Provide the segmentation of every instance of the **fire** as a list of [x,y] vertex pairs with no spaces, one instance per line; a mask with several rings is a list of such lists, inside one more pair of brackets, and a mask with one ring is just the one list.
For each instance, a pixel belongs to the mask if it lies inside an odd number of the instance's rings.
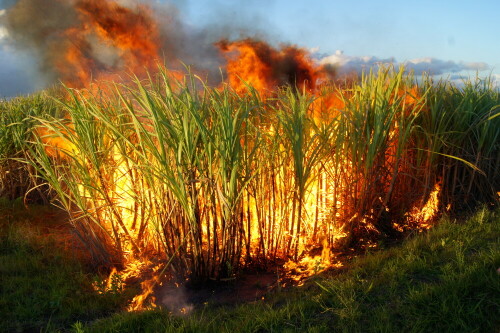
[[[118,293],[122,292],[125,286],[133,282],[140,281],[140,285],[142,292],[134,297],[130,302],[127,308],[128,311],[138,311],[157,307],[156,303],[156,299],[154,295],[154,289],[157,285],[161,285],[162,271],[162,265],[154,264],[148,260],[143,260],[136,259],[128,262],[125,268],[119,270],[113,266],[108,276],[104,281],[95,281],[93,284],[94,290],[100,294],[111,293]],[[143,277],[146,275],[150,276],[147,278]]]
[[[65,159],[70,154],[72,154],[77,151],[77,149],[74,144],[56,132],[62,133],[67,136],[66,129],[62,128],[56,129],[51,129],[44,127],[39,127],[35,129],[35,134],[39,137],[41,141],[44,145],[44,149],[47,155],[53,158],[58,158]],[[67,127],[71,130],[72,126]]]
[[52,32],[53,37],[49,42],[54,44],[46,47],[53,50],[58,54],[49,58],[50,64],[59,80],[71,87],[77,88],[88,87],[92,80],[106,79],[112,77],[115,81],[119,78],[117,74],[131,71],[139,75],[147,69],[153,68],[161,54],[160,49],[160,36],[158,24],[153,18],[151,10],[148,6],[141,4],[136,4],[132,7],[127,7],[114,0],[78,0],[74,1],[64,0],[62,5],[66,11],[60,15],[75,16],[75,19],[69,27]]
[[[150,9],[144,5],[137,4],[133,10],[123,6],[115,1],[111,0],[104,1],[100,0],[79,0],[75,5],[80,15],[80,19],[84,28],[83,35],[87,41],[93,37],[97,37],[99,44],[115,49],[116,53],[116,58],[114,63],[110,64],[100,61],[100,65],[113,69],[118,66],[136,72],[142,72],[145,67],[151,67],[157,59],[160,53],[159,32],[157,23],[153,20]],[[97,50],[90,50],[94,52]]]
[[[213,193],[201,183],[216,183],[217,179],[197,179],[200,175],[193,171],[190,200],[199,204],[194,211],[202,243],[199,249],[186,244],[191,232],[183,223],[184,217],[179,207],[170,204],[175,202],[171,193],[162,189],[163,184],[148,184],[134,160],[133,150],[114,145],[120,138],[109,138],[97,151],[107,160],[92,166],[85,156],[76,156],[74,160],[87,169],[91,182],[77,186],[86,213],[94,217],[123,257],[122,270],[112,270],[105,289],[112,288],[117,275],[126,280],[141,278],[142,293],[133,298],[129,311],[141,310],[149,300],[154,307],[154,289],[161,281],[159,265],[150,260],[161,252],[162,246],[183,247],[184,253],[196,253],[203,260],[219,260],[219,246],[229,240],[222,229],[222,224],[237,225],[232,221],[241,222],[238,228],[243,245],[236,260],[278,258],[288,260],[283,268],[290,278],[300,285],[305,278],[330,268],[342,266],[329,251],[350,236],[344,227],[353,224],[360,228],[376,230],[373,224],[384,212],[389,212],[390,195],[363,201],[369,206],[355,211],[358,197],[374,191],[389,193],[396,184],[388,180],[391,174],[402,174],[408,171],[397,158],[398,128],[393,126],[389,129],[388,142],[380,156],[381,162],[372,179],[359,179],[353,161],[345,145],[329,152],[342,156],[318,164],[312,172],[315,178],[308,181],[299,205],[293,205],[293,173],[286,161],[280,164],[270,160],[262,176],[255,177],[255,188],[242,191],[241,202],[235,201],[234,206],[244,207],[232,216],[222,192],[220,183]],[[114,0],[77,0],[69,2],[77,14],[77,24],[62,32],[61,55],[53,65],[62,81],[74,87],[87,87],[93,79],[105,79],[127,70],[138,74],[154,66],[162,51],[159,27],[147,5],[124,6]],[[250,85],[263,97],[273,96],[282,85],[296,87],[311,98],[308,117],[318,126],[307,134],[314,146],[320,137],[316,131],[320,124],[331,124],[340,114],[347,115],[346,109],[354,92],[347,92],[332,84],[334,73],[326,67],[317,64],[306,50],[290,45],[277,48],[255,38],[235,41],[223,40],[216,44],[226,61],[227,83],[238,95],[245,95]],[[54,130],[40,128],[37,134],[45,144],[46,154],[55,158],[71,153],[78,155],[77,149]],[[413,209],[410,216],[426,229],[438,211],[440,184],[436,184],[424,206]],[[393,100],[404,96],[403,103],[410,113],[419,103],[418,87],[405,88],[392,94]],[[238,262],[222,261],[230,275]],[[207,197],[220,195],[219,203],[209,203]],[[271,125],[268,135],[279,135]],[[285,155],[285,148],[281,142],[279,155]],[[178,239],[178,243],[168,243],[169,237]],[[163,211],[161,203],[166,203],[170,206]],[[197,209],[207,211],[198,216]],[[312,254],[319,249],[322,254]],[[174,223],[181,225],[177,230]]]
[[291,279],[299,286],[303,285],[307,278],[331,268],[338,268],[343,267],[342,262],[333,260],[336,258],[331,253],[328,241],[323,237],[321,254],[315,255],[305,255],[297,261],[288,260],[283,267],[287,278]]
[[439,210],[439,198],[441,191],[441,182],[436,182],[433,189],[430,194],[425,204],[420,209],[417,205],[413,208],[410,214],[411,219],[418,222],[421,229],[428,229],[432,227],[431,222],[436,216]]
[[268,95],[280,87],[286,85],[292,85],[308,91],[315,91],[320,84],[331,78],[333,73],[329,72],[326,67],[315,64],[306,50],[293,46],[283,46],[279,49],[274,48],[265,42],[253,39],[245,39],[236,41],[221,40],[218,45],[227,61],[228,84],[240,94],[248,92],[247,84],[251,86],[264,96]]
[[312,112],[312,116],[314,120],[317,125],[324,123],[328,123],[334,119],[338,115],[339,111],[345,109],[345,102],[342,98],[337,91],[330,92],[330,91],[323,92],[325,93],[320,92],[317,97],[313,101],[311,106]]
[[[308,277],[332,267],[342,266],[330,253],[331,249],[348,236],[342,228],[356,218],[363,229],[371,228],[376,213],[373,208],[365,215],[350,214],[350,202],[344,199],[342,192],[350,187],[345,178],[350,176],[351,161],[346,156],[336,164],[332,161],[319,164],[314,171],[315,178],[309,182],[302,200],[304,208],[300,214],[290,203],[293,174],[291,169],[286,165],[270,165],[270,177],[254,188],[255,193],[244,193],[242,203],[244,215],[241,226],[248,238],[249,248],[243,250],[241,258],[269,258],[291,259],[293,250],[288,244],[297,243],[295,256],[283,266],[287,277],[300,285]],[[162,186],[160,182],[146,186],[140,168],[128,163],[134,160],[133,151],[117,145],[118,138],[106,138],[102,151],[107,160],[98,164],[101,169],[89,165],[90,173],[99,172],[99,182],[80,187],[80,196],[88,200],[88,212],[95,214],[108,234],[114,235],[116,243],[124,257],[123,268],[118,275],[126,277],[141,276],[142,293],[134,298],[128,309],[132,312],[155,304],[154,288],[162,281],[156,267],[150,275],[146,272],[151,270],[150,258],[157,255],[160,251],[146,253],[158,239],[154,231],[168,233],[176,229],[168,230],[153,230],[151,220],[160,215],[152,203],[165,199],[167,195],[160,195],[148,186]],[[224,206],[215,204],[210,213],[200,218],[202,244],[200,257],[211,249],[211,243],[218,245],[218,239],[222,234],[217,224],[208,224],[214,220],[222,220]],[[330,120],[335,117],[334,109],[341,110],[346,106],[345,96],[336,92],[319,96],[311,105],[312,114],[318,110],[332,112],[328,115],[320,114],[317,121]],[[437,210],[440,187],[437,183],[426,204],[414,218],[423,221],[423,225],[432,219]],[[209,204],[203,201],[211,193],[199,180],[192,189],[200,192],[195,200],[200,200],[202,211]],[[302,225],[300,229],[289,222],[295,215]],[[169,217],[177,212],[173,209],[164,215],[165,227]],[[108,289],[117,273],[113,271],[108,280]],[[265,205],[273,206],[267,215],[263,209]],[[389,171],[394,161],[386,159]],[[228,274],[232,274],[233,262],[228,267]],[[90,193],[98,186],[104,190]],[[393,134],[389,140],[394,140],[398,136]],[[286,153],[285,148],[280,146],[282,153]],[[85,165],[86,161],[82,159],[80,165]],[[321,254],[313,254],[320,248]],[[56,148],[59,143],[52,142]],[[190,247],[185,251],[194,251]],[[377,201],[384,201],[380,196]],[[313,132],[311,138],[317,137]]]

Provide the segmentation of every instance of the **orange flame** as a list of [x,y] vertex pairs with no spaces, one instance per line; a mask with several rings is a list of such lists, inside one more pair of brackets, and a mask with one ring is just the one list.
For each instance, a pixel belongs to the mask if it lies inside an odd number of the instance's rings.
[[414,216],[417,220],[421,221],[421,227],[424,229],[428,229],[431,227],[430,223],[437,213],[439,209],[439,197],[441,190],[441,185],[438,181],[434,187],[430,194],[428,199],[424,206],[419,210],[415,210]]
[[57,59],[54,65],[61,80],[68,85],[75,87],[86,87],[92,79],[102,79],[111,74],[126,70],[139,74],[152,67],[160,56],[160,37],[158,25],[152,17],[150,7],[138,4],[132,9],[121,5],[113,0],[100,1],[96,0],[79,0],[74,3],[74,8],[78,14],[79,22],[78,26],[67,29],[64,33],[65,40],[62,44],[62,56]]
[[[416,205],[412,208],[408,214],[408,220],[411,226],[421,231],[432,228],[432,223],[438,215],[440,202],[439,198],[442,190],[440,181],[435,183],[435,184],[426,201],[424,205]],[[394,222],[393,227],[397,230],[404,232],[405,226]]]
[[319,84],[331,78],[332,74],[325,67],[315,64],[306,50],[293,46],[283,46],[279,49],[276,49],[264,42],[253,39],[244,39],[237,41],[232,41],[222,40],[217,44],[227,61],[227,66],[228,80],[231,87],[241,94],[248,91],[247,84],[253,86],[259,93],[266,95],[284,85],[295,85],[301,89],[309,91],[315,91]]
[[[35,129],[35,134],[39,137],[41,141],[44,145],[44,149],[48,156],[55,158],[59,158],[63,159],[67,158],[68,154],[75,152],[77,148],[75,146],[72,142],[70,142],[62,136],[56,133],[56,129],[49,129],[45,127],[39,127]],[[65,135],[67,134],[65,129],[57,129],[57,131]],[[68,127],[71,129],[71,126]]]

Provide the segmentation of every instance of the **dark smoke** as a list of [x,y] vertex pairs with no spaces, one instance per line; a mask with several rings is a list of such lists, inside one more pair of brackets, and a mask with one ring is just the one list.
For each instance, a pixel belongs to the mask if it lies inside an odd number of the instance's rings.
[[[300,61],[306,55],[304,51],[295,47],[289,46],[282,46],[279,52],[274,48],[265,42],[255,39],[247,38],[234,43],[237,44],[245,44],[251,46],[260,62],[270,71],[269,75],[277,86],[288,85],[293,85],[297,82],[308,82],[310,83],[315,81],[315,74],[314,69],[310,67],[308,62]],[[229,40],[223,40],[217,43],[221,50],[228,52],[231,44]]]
[[40,73],[48,84],[55,82],[58,78],[56,73],[52,70],[56,59],[62,52],[65,43],[69,43],[72,41],[66,40],[62,36],[65,30],[72,26],[77,18],[76,14],[69,4],[55,0],[19,0],[7,10],[0,23],[7,29],[9,36],[9,43],[18,50],[31,53],[34,59],[37,59],[37,65]]
[[[259,26],[268,26],[261,17],[247,15],[244,7],[216,1],[206,9],[211,15],[196,26],[186,24],[179,9],[187,10],[189,1],[172,0],[169,4],[143,0],[9,0],[2,3],[6,13],[0,16],[0,26],[7,30],[8,36],[0,40],[0,44],[7,44],[12,54],[21,53],[32,59],[31,66],[20,66],[26,68],[35,68],[37,72],[22,70],[24,76],[36,76],[37,84],[27,84],[16,91],[23,92],[41,88],[39,82],[43,82],[42,88],[62,81],[66,83],[86,81],[87,77],[95,77],[95,73],[125,71],[130,69],[123,62],[120,52],[112,45],[104,43],[95,36],[88,34],[83,37],[77,37],[67,32],[73,30],[82,30],[86,22],[82,22],[82,12],[96,14],[99,25],[109,25],[111,35],[117,23],[116,17],[124,14],[131,24],[141,24],[142,9],[146,6],[152,9],[146,15],[152,15],[153,23],[158,24],[159,36],[157,43],[159,47],[158,61],[164,64],[170,69],[182,69],[186,66],[191,66],[212,84],[219,83],[225,73],[221,74],[220,69],[226,61],[215,43],[223,39],[231,40],[252,37],[269,40],[269,36],[258,29]],[[84,61],[81,67],[65,62],[64,55],[69,46],[76,45]],[[125,9],[116,13],[98,13],[96,8],[107,3]],[[140,54],[136,57],[148,68],[155,61]],[[12,94],[12,90],[5,91],[0,82],[0,95]],[[82,69],[91,68],[86,74],[82,76]],[[0,68],[0,74],[6,71]],[[19,80],[20,85],[26,80]]]
[[161,50],[167,61],[167,67],[175,69],[182,69],[186,66],[191,66],[197,69],[200,73],[204,73],[209,81],[213,84],[220,82],[220,68],[224,63],[224,59],[222,58],[218,49],[214,44],[216,41],[220,40],[222,35],[216,32],[210,27],[198,27],[190,26],[184,23],[177,7],[171,4],[164,4],[160,5],[152,5],[154,9],[156,21],[160,23],[160,30],[162,45]]
[[[88,35],[81,39],[67,33],[70,29],[81,29],[85,23],[81,19],[81,12],[94,14],[99,25],[105,26],[110,35],[117,35],[120,29],[126,30],[126,27],[118,26],[124,22],[128,24],[146,25],[152,22],[140,20],[146,16],[141,10],[141,5],[147,4],[153,7],[153,24],[158,24],[159,36],[159,59],[146,59],[141,52],[142,45],[138,45],[131,51],[145,67],[157,60],[165,64],[171,69],[181,69],[187,66],[195,65],[197,69],[213,81],[220,78],[219,68],[223,61],[213,44],[215,36],[205,30],[199,30],[187,26],[180,20],[178,10],[172,5],[155,5],[145,1],[130,0],[126,1],[102,0],[20,0],[11,2],[4,15],[0,16],[0,23],[8,32],[7,42],[14,50],[28,54],[35,59],[39,77],[48,85],[61,81],[72,82],[71,72],[78,72],[78,68],[65,68],[64,75],[60,68],[65,66],[63,57],[70,44],[76,45],[82,54],[87,66],[99,72],[106,71],[127,70],[121,61],[121,55],[113,46],[103,43],[96,36]],[[117,5],[113,12],[105,13],[98,11],[104,2]],[[88,73],[90,77],[94,73]]]

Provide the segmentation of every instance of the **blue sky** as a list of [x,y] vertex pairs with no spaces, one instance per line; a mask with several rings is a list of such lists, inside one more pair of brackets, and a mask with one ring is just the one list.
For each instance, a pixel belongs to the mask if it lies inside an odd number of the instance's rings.
[[[151,0],[150,2],[175,4],[181,20],[194,29],[210,29],[226,33],[243,29],[244,35],[261,36],[275,44],[282,42],[295,44],[314,50],[328,61],[355,68],[383,61],[407,62],[418,70],[430,70],[435,73],[456,77],[480,70],[481,75],[493,74],[500,83],[500,26],[498,22],[500,11],[500,0],[454,1],[369,1],[365,0],[343,1],[310,0],[306,1],[264,0],[245,1],[217,0]],[[40,82],[27,82],[26,69],[35,67],[21,51],[6,47],[0,27],[0,95],[5,96],[17,92],[8,77],[15,77],[25,83],[25,90],[32,90],[40,87]],[[0,11],[16,0],[0,0]],[[117,0],[127,2],[134,0]]]
[[459,1],[369,1],[365,0],[345,1],[312,0],[308,1],[264,0],[246,1],[215,0],[189,0],[179,2],[181,12],[191,24],[200,26],[209,23],[217,23],[220,16],[224,20],[231,16],[236,21],[250,27],[254,21],[256,29],[262,29],[269,33],[271,39],[297,44],[309,48],[320,47],[320,52],[329,54],[339,50],[350,56],[373,56],[384,59],[393,57],[398,61],[405,61],[418,58],[431,57],[445,61],[466,62],[483,62],[491,66],[495,73],[500,73],[500,26],[498,22],[500,13],[500,0]]

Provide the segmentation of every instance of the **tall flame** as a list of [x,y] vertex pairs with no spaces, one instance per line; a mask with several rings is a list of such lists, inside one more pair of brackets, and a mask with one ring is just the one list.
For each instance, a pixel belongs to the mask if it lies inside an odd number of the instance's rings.
[[325,81],[331,77],[333,73],[328,71],[326,67],[320,66],[314,63],[306,50],[293,46],[287,45],[277,49],[262,41],[248,38],[243,40],[233,41],[223,40],[218,43],[219,48],[227,60],[227,66],[228,80],[231,87],[235,89],[238,93],[243,93],[247,92],[247,85],[250,85],[262,94],[266,95],[273,91],[279,86],[288,85],[297,86],[308,91],[315,91],[319,84]]
[[90,75],[94,74],[98,77],[105,73],[111,73],[125,69],[137,73],[143,72],[145,68],[151,68],[160,54],[158,24],[153,20],[149,8],[143,5],[137,5],[133,10],[123,6],[112,0],[101,1],[95,0],[79,0],[75,4],[81,26],[66,30],[67,38],[73,42],[68,44],[63,59],[63,63],[56,64],[58,71],[63,75],[63,81],[79,86],[84,86],[90,82]]

